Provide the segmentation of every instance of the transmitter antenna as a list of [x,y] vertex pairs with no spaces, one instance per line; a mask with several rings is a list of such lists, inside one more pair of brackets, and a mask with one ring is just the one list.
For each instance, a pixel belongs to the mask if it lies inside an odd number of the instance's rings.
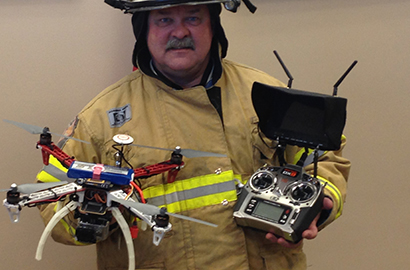
[[345,78],[350,72],[357,63],[359,61],[355,60],[347,70],[340,78],[335,84],[333,89],[333,96],[337,96],[338,87]]
[[273,53],[274,53],[278,60],[285,72],[288,77],[288,83],[287,87],[290,88],[291,88],[293,79],[294,79],[287,68],[282,60],[276,50],[274,50]]

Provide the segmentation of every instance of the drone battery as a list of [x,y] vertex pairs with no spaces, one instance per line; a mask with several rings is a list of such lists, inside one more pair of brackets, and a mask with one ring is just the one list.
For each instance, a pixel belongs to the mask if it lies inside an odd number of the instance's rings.
[[78,178],[88,178],[92,179],[105,180],[117,185],[128,185],[133,178],[134,173],[133,169],[126,168],[122,168],[111,166],[99,164],[83,162],[78,161],[74,161],[68,170],[67,175],[68,177],[77,179]]

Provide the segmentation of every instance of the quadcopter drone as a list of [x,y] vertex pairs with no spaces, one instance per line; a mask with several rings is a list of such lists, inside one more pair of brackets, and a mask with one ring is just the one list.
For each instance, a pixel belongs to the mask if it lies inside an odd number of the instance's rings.
[[[129,135],[119,134],[113,137],[114,144],[113,148],[117,150],[115,156],[116,166],[112,166],[78,161],[68,155],[52,142],[52,134],[88,143],[74,138],[50,132],[48,127],[43,128],[8,120],[3,120],[28,131],[33,134],[40,134],[40,139],[35,146],[41,150],[44,165],[49,165],[49,158],[52,154],[68,171],[63,177],[68,180],[48,183],[35,183],[18,185],[12,184],[10,188],[2,191],[7,191],[7,195],[2,204],[7,208],[12,222],[18,222],[20,213],[23,207],[32,207],[38,205],[57,202],[57,211],[46,227],[39,241],[36,253],[36,259],[41,260],[44,246],[47,238],[56,224],[68,214],[74,211],[74,218],[78,219],[78,225],[75,235],[77,241],[87,243],[94,243],[107,239],[110,228],[110,223],[114,217],[124,236],[128,251],[129,261],[129,269],[135,269],[134,249],[132,239],[136,237],[135,232],[136,219],[139,218],[153,230],[153,243],[158,246],[164,235],[172,229],[172,224],[168,221],[170,216],[216,227],[217,225],[208,222],[169,212],[165,207],[159,208],[153,205],[146,204],[141,189],[135,181],[168,172],[167,182],[173,182],[178,172],[184,165],[182,157],[194,157],[213,156],[222,157],[226,155],[180,148],[169,149],[132,144],[134,139]],[[123,148],[128,145],[172,151],[170,160],[147,166],[133,169],[123,155]],[[134,218],[134,224],[130,227],[119,209],[120,204],[129,211]],[[122,167],[123,161],[132,168]],[[132,198],[133,193],[137,199]]]

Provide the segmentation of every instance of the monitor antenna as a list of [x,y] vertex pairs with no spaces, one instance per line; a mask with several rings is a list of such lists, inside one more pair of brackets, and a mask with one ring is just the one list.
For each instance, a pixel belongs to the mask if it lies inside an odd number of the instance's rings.
[[292,84],[293,78],[289,71],[283,62],[276,50],[273,51],[273,52],[277,58],[278,60],[285,72],[288,77],[288,83],[287,87],[290,88],[291,88]]
[[347,70],[340,78],[340,79],[335,83],[333,91],[333,96],[337,96],[338,87],[345,78],[350,72],[357,63],[359,61],[355,60]]

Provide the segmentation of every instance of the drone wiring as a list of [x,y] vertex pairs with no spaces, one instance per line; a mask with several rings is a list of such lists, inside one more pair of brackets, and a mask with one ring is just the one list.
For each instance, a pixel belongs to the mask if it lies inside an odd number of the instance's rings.
[[125,191],[127,194],[125,198],[123,199],[127,200],[132,195],[134,191],[134,187],[131,185],[130,185],[128,190]]
[[[105,191],[103,194],[102,192],[94,191],[89,191],[85,198],[91,201],[92,200],[93,200],[99,203],[104,203],[104,205],[107,201],[107,197]],[[100,193],[103,195],[101,197]]]
[[146,201],[144,197],[143,193],[140,187],[133,181],[130,182],[132,187],[135,188],[135,189],[138,193],[140,197],[142,203],[146,203]]
[[58,197],[52,198],[54,199],[41,200],[29,203],[28,205],[27,203],[27,207],[34,207],[38,205],[49,203],[56,202],[61,200],[68,194],[64,194]]
[[99,193],[96,193],[94,196],[95,200],[100,203],[106,203],[107,201],[106,196],[103,196],[104,198],[101,197]]
[[56,202],[62,200],[67,194],[63,195],[62,195],[54,199],[52,199],[41,201],[41,203],[54,202]]

